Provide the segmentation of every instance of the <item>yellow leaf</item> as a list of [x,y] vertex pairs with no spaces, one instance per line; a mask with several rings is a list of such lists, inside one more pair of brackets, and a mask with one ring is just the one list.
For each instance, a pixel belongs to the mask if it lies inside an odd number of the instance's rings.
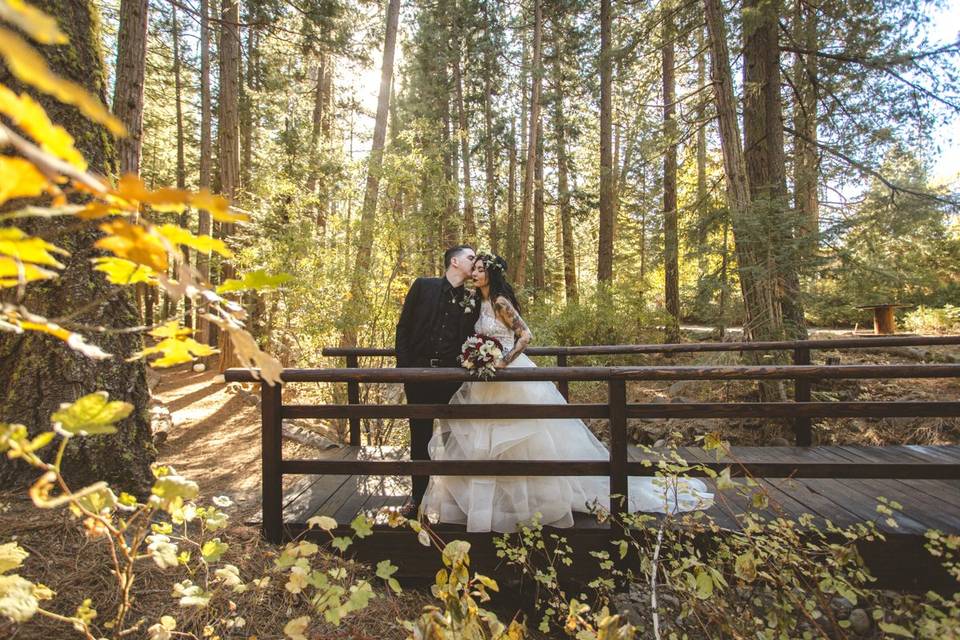
[[22,93],[18,96],[7,87],[0,85],[0,112],[8,116],[15,125],[19,127],[37,142],[43,150],[64,160],[82,171],[87,170],[87,164],[81,153],[74,147],[74,139],[63,127],[56,125],[50,120],[42,106],[27,94]]
[[222,222],[248,222],[250,218],[248,214],[230,210],[229,201],[223,196],[212,194],[209,190],[204,188],[192,195],[190,203],[193,207],[208,211],[215,220]]
[[68,252],[39,238],[28,236],[16,227],[8,227],[0,229],[0,255],[5,255],[25,263],[29,263],[64,268],[63,264],[56,260],[50,252],[58,253],[69,256]]
[[47,189],[48,180],[34,165],[25,159],[7,156],[0,156],[0,204],[15,198],[40,196]]
[[187,191],[168,188],[164,188],[154,191],[148,190],[140,178],[133,174],[126,174],[120,179],[117,187],[112,193],[130,202],[148,204],[157,211],[181,213],[185,208],[190,201],[191,194]]
[[100,229],[108,235],[95,243],[95,247],[111,251],[117,256],[151,268],[155,271],[165,273],[168,265],[168,259],[166,247],[158,238],[139,225],[130,224],[124,220],[117,219],[100,225]]
[[149,335],[156,337],[165,338],[170,337],[177,338],[190,336],[193,332],[192,329],[180,326],[178,320],[171,320],[163,325],[150,331]]
[[128,285],[142,282],[152,284],[156,282],[156,273],[149,267],[116,257],[100,257],[92,259],[94,269],[106,274],[109,283],[121,285]]
[[126,129],[120,121],[109,113],[102,103],[78,84],[62,78],[53,73],[44,60],[27,42],[8,29],[0,28],[0,55],[4,60],[10,72],[21,81],[34,87],[54,97],[64,103],[75,106],[88,118],[106,126],[115,135],[126,135]]
[[74,214],[79,218],[85,220],[90,220],[102,218],[114,215],[129,215],[137,210],[135,207],[122,208],[117,202],[90,202]]
[[222,240],[216,239],[208,235],[195,236],[189,231],[177,225],[171,224],[165,224],[155,228],[159,233],[172,243],[187,246],[206,254],[210,254],[212,250],[225,257],[232,257],[233,254]]
[[72,348],[94,359],[106,359],[112,357],[112,355],[104,351],[97,346],[87,343],[84,337],[79,334],[71,332],[53,323],[45,322],[18,321],[14,324],[22,329],[41,332],[54,336],[64,341]]
[[68,42],[68,38],[59,28],[55,19],[21,0],[0,0],[0,18],[18,27],[41,44],[64,44]]
[[22,263],[6,256],[0,256],[0,288],[5,287],[13,287],[30,282],[45,279],[57,278],[58,273],[30,264]]
[[186,362],[191,362],[194,358],[216,354],[218,350],[191,338],[166,338],[154,346],[146,348],[134,355],[130,360],[134,360],[145,356],[162,353],[163,356],[150,362],[151,366],[163,368]]

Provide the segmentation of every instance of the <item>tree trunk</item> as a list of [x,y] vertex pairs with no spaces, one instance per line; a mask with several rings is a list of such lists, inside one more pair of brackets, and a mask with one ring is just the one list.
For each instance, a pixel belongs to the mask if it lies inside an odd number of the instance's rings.
[[781,314],[785,337],[799,339],[806,338],[805,324],[799,298],[798,253],[794,238],[796,225],[787,197],[780,83],[780,57],[778,37],[780,0],[745,0],[744,11],[751,10],[753,29],[744,32],[744,98],[743,111],[745,160],[751,194],[752,217],[759,218],[762,226],[766,227],[765,257],[777,278],[775,293],[777,312]]
[[[541,294],[546,284],[545,269],[545,230],[543,176],[543,135],[538,136],[535,169],[534,214],[534,298]],[[543,125],[541,116],[537,125],[538,131],[542,131]]]
[[[201,110],[199,176],[199,187],[209,189],[211,181],[212,130],[212,119],[210,77],[210,37],[208,0],[200,0],[200,64]],[[216,344],[216,337],[212,332],[213,327],[209,321],[203,318],[198,318],[198,341],[205,344]],[[197,270],[204,281],[210,281],[210,256],[200,251],[197,255]],[[202,235],[210,235],[212,231],[210,212],[200,209],[198,213],[198,233]]]
[[316,68],[317,77],[314,93],[314,100],[309,151],[309,164],[307,186],[307,191],[310,197],[318,199],[314,207],[314,217],[315,223],[322,237],[325,235],[326,219],[325,203],[319,200],[318,190],[320,153],[319,146],[324,118],[325,97],[324,92],[326,73],[327,56],[323,54]]
[[600,51],[599,58],[600,80],[600,169],[598,270],[598,282],[610,284],[612,282],[614,253],[613,240],[615,226],[614,211],[614,181],[612,147],[612,75],[611,0],[600,0]]
[[[117,488],[145,495],[153,479],[149,467],[155,458],[147,410],[149,398],[143,361],[126,361],[143,346],[141,334],[122,331],[141,324],[132,289],[109,284],[101,273],[92,270],[91,259],[103,253],[92,246],[102,235],[93,223],[74,229],[75,219],[27,219],[17,224],[26,233],[55,237],[57,244],[71,253],[58,258],[66,265],[59,279],[29,284],[20,303],[33,312],[55,321],[76,311],[78,306],[91,305],[69,321],[78,325],[110,327],[121,330],[86,335],[114,357],[107,360],[93,360],[68,347],[64,342],[38,332],[0,333],[0,417],[1,421],[24,424],[32,435],[50,428],[50,415],[64,403],[72,402],[84,395],[100,390],[108,392],[110,399],[131,402],[136,409],[119,424],[117,434],[71,438],[63,464],[64,473],[74,489],[97,480],[106,480]],[[50,15],[57,15],[60,27],[70,39],[69,44],[38,48],[48,64],[60,75],[80,85],[105,102],[106,82],[98,36],[100,27],[95,2],[37,0],[31,4]],[[117,172],[117,156],[112,137],[104,128],[81,116],[76,109],[43,95],[34,95],[53,121],[70,131],[93,172],[107,175]],[[38,475],[16,460],[0,459],[0,485],[10,489],[31,483]],[[17,92],[31,92],[0,66],[0,82]],[[0,296],[0,302],[14,302],[15,290],[7,289]]]
[[511,119],[510,145],[508,163],[508,183],[506,228],[504,233],[506,254],[509,268],[515,271],[518,248],[517,243],[517,222],[516,199],[517,165],[518,156],[515,119]]
[[533,40],[532,47],[530,112],[529,119],[529,137],[527,143],[522,199],[518,254],[515,283],[522,288],[525,284],[529,241],[534,195],[537,150],[538,146],[540,113],[540,98],[542,82],[542,9],[541,0],[533,0],[534,6]]
[[[120,4],[120,18],[117,42],[116,74],[114,90],[113,111],[116,116],[126,126],[129,136],[118,139],[117,148],[121,173],[139,174],[142,143],[144,84],[146,53],[146,43],[148,8],[148,0],[122,0]],[[52,13],[60,16],[62,11],[58,9]]]
[[[695,307],[697,315],[701,315],[708,309],[711,293],[707,278],[709,267],[708,259],[709,219],[712,208],[709,202],[710,198],[707,185],[707,147],[706,138],[707,128],[705,103],[704,99],[698,99],[696,114],[698,125],[696,140],[696,160],[697,166],[696,199],[697,226],[698,232],[696,240],[698,265],[697,288]],[[697,30],[697,85],[698,89],[706,87],[706,60],[704,28],[700,26]]]
[[[370,153],[364,198],[362,205],[357,253],[351,283],[351,303],[348,308],[355,312],[363,298],[363,293],[370,264],[379,188],[386,135],[399,13],[399,0],[390,0],[387,8],[386,29],[374,133]],[[340,343],[344,346],[354,346],[356,342],[356,332],[351,323],[349,328],[345,330]]]
[[[818,193],[819,171],[818,151],[816,145],[818,137],[818,67],[817,56],[813,53],[802,54],[795,53],[793,80],[795,87],[794,128],[800,135],[794,137],[794,170],[795,206],[799,213],[799,237],[802,256],[815,256],[819,248],[819,202]],[[819,49],[816,8],[799,0],[795,0],[795,21],[794,38],[808,51],[815,52]]]
[[727,199],[733,222],[734,240],[737,253],[742,296],[744,301],[744,334],[749,340],[772,340],[781,337],[781,323],[774,293],[774,274],[770,272],[770,266],[758,252],[763,248],[765,241],[756,223],[750,219],[750,191],[741,141],[732,81],[723,12],[720,0],[704,0],[711,54],[711,73],[717,110],[727,190]]
[[462,40],[458,39],[457,50],[454,56],[454,63],[453,67],[457,106],[458,122],[458,137],[460,144],[463,174],[463,197],[464,241],[468,243],[475,243],[477,239],[477,232],[472,192],[472,180],[470,164],[470,151],[468,118],[464,103],[460,45]]
[[668,2],[662,5],[664,13],[662,60],[663,112],[663,123],[666,146],[663,164],[664,247],[665,297],[666,311],[669,315],[666,328],[666,342],[671,343],[679,342],[680,334],[679,263],[679,248],[677,210],[677,128],[675,116],[675,56],[673,40],[674,35],[672,9]]
[[499,238],[500,233],[496,205],[496,195],[497,191],[496,178],[493,120],[493,96],[492,77],[495,67],[493,57],[493,40],[491,34],[491,20],[489,10],[489,3],[484,3],[484,26],[485,32],[484,65],[484,100],[483,104],[484,116],[485,140],[486,203],[489,228],[490,247],[494,254],[499,254],[500,249]]
[[[239,0],[224,0],[222,5],[219,55],[220,69],[219,116],[218,125],[219,143],[220,187],[223,195],[232,201],[238,193],[240,177],[239,99],[241,42],[238,25],[239,21]],[[220,359],[218,367],[221,372],[228,368],[240,365],[228,333],[221,332],[219,338]],[[222,280],[235,277],[234,265],[227,260],[221,263]],[[233,223],[221,223],[221,237],[227,240],[233,233]]]
[[[175,109],[177,148],[176,175],[177,189],[186,189],[186,173],[184,151],[184,134],[182,100],[181,56],[180,51],[180,34],[176,6],[171,4],[172,22],[173,68],[175,87]],[[189,327],[194,327],[190,298],[185,296],[183,300],[184,304],[184,326]],[[188,229],[189,221],[189,211],[184,211],[180,216],[179,225]],[[182,252],[184,263],[189,264],[189,248],[183,245]]]
[[254,125],[254,105],[252,93],[256,88],[257,29],[250,27],[247,32],[246,78],[243,82],[244,73],[240,71],[241,79],[239,86],[240,93],[241,141],[242,156],[241,167],[241,187],[248,192],[252,191],[253,160],[253,148],[256,143],[255,139],[256,129]]
[[559,20],[554,22],[554,81],[556,94],[555,98],[553,123],[555,128],[557,163],[558,197],[558,206],[562,239],[563,268],[566,299],[568,303],[578,303],[578,289],[576,273],[576,261],[570,207],[570,195],[568,181],[568,161],[566,149],[566,125],[563,106],[564,90],[564,82],[562,65],[561,37],[560,33],[562,25]]

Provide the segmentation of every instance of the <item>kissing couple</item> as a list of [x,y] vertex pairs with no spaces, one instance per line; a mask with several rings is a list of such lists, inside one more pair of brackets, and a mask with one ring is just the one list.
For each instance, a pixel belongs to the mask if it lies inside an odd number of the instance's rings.
[[[397,367],[460,367],[459,357],[466,340],[476,334],[494,338],[503,346],[494,368],[537,367],[523,352],[534,338],[521,313],[521,305],[507,277],[507,263],[501,256],[478,252],[468,244],[448,248],[444,254],[444,274],[440,277],[418,277],[409,288],[395,331]],[[412,498],[399,511],[407,518],[423,516],[431,521],[465,525],[467,532],[512,532],[537,517],[543,525],[558,527],[572,527],[575,512],[589,513],[593,504],[609,510],[609,477],[442,476],[412,476]],[[410,418],[411,460],[609,460],[609,451],[580,419],[514,419],[492,418],[438,420]],[[550,381],[492,381],[404,383],[406,397],[409,404],[567,404],[563,396]],[[709,508],[713,498],[702,481],[690,478],[630,477],[628,488],[630,511],[673,512]],[[471,280],[473,288],[464,287]]]

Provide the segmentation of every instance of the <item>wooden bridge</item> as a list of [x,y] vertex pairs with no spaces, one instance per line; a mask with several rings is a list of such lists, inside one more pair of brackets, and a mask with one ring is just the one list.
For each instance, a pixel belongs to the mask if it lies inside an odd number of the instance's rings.
[[[815,419],[838,417],[959,417],[960,403],[955,397],[932,402],[812,402],[811,385],[826,379],[960,378],[960,364],[856,365],[811,365],[811,351],[884,346],[959,345],[960,336],[904,337],[758,343],[725,343],[529,348],[529,355],[557,357],[557,367],[500,370],[497,381],[555,381],[566,398],[570,381],[601,381],[609,387],[607,403],[555,405],[360,405],[359,384],[472,380],[462,369],[358,368],[360,356],[393,356],[387,349],[327,349],[323,355],[347,357],[346,369],[284,369],[284,383],[312,382],[346,383],[349,405],[283,405],[280,387],[262,384],[263,532],[274,543],[303,532],[311,515],[332,515],[340,525],[338,535],[350,535],[349,523],[360,513],[403,504],[409,494],[409,475],[558,476],[609,476],[612,494],[628,495],[627,476],[654,476],[659,453],[628,445],[627,420],[643,418],[729,418],[790,419],[794,427],[796,447],[733,447],[718,460],[715,454],[693,446],[676,450],[687,462],[719,472],[730,467],[731,476],[753,475],[770,496],[769,505],[760,512],[765,518],[810,515],[820,524],[828,520],[841,527],[872,520],[885,535],[885,543],[861,546],[860,551],[882,584],[923,588],[948,580],[922,546],[927,529],[960,534],[960,446],[811,446]],[[609,461],[548,460],[530,461],[411,461],[403,449],[361,446],[361,419],[414,418],[597,418],[609,421]],[[792,380],[793,402],[665,403],[627,403],[627,383],[668,380]],[[778,366],[569,366],[571,356],[724,351],[776,351],[792,351],[794,364]],[[351,550],[358,559],[379,560],[389,556],[406,576],[433,575],[437,560],[406,530],[377,525],[375,535],[357,541]],[[350,443],[310,459],[283,459],[281,421],[295,418],[350,419]],[[616,532],[585,513],[572,529],[557,530],[581,553],[606,548]],[[491,534],[468,533],[459,525],[435,525],[440,536],[471,541],[473,563],[480,566],[496,563]],[[748,499],[734,491],[719,491],[709,513],[721,527],[738,530],[737,515],[751,509]],[[875,510],[880,496],[903,504],[894,528]],[[259,382],[252,370],[227,370],[226,381]],[[613,500],[610,515],[622,515],[623,501]]]

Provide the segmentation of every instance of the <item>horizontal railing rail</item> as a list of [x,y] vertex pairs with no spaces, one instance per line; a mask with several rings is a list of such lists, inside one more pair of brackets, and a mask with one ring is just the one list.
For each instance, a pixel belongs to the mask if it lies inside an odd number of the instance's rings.
[[[894,347],[960,345],[960,336],[893,336],[784,341],[750,342],[728,342],[563,346],[528,347],[525,352],[532,356],[555,356],[557,367],[568,367],[570,357],[580,356],[661,354],[727,352],[792,351],[793,365],[810,365],[812,351],[880,347]],[[323,349],[322,354],[329,357],[344,357],[347,368],[359,368],[359,357],[395,357],[395,350],[391,348],[336,347]],[[809,444],[812,440],[812,422],[809,416],[798,415],[793,418],[794,430],[800,444]],[[800,377],[794,379],[794,398],[803,403],[811,399],[811,378]],[[361,417],[350,417],[350,444],[359,446],[361,437]],[[359,381],[346,381],[348,404],[360,404]],[[579,378],[556,378],[557,386],[564,398],[569,400],[569,382]]]
[[[754,342],[721,342],[642,344],[526,347],[525,353],[538,356],[559,356],[622,355],[664,353],[767,351],[788,351],[798,349],[825,350],[855,348],[906,346],[960,345],[960,336],[898,336],[869,338],[848,338],[809,340]],[[395,350],[390,348],[329,347],[322,350],[322,355],[329,357],[395,357]]]
[[[286,474],[453,475],[608,476],[612,495],[622,497],[610,503],[613,516],[623,515],[629,475],[652,475],[658,472],[658,465],[628,459],[627,426],[628,418],[800,418],[847,417],[960,416],[960,401],[919,402],[811,402],[808,395],[793,402],[719,403],[627,403],[626,385],[627,381],[662,380],[790,380],[806,382],[822,379],[960,378],[960,364],[860,365],[803,365],[767,366],[651,366],[518,368],[498,371],[497,382],[582,380],[606,382],[609,396],[606,404],[524,405],[395,405],[282,405],[281,386],[262,383],[263,524],[266,537],[279,542],[283,532],[282,507],[282,477]],[[415,460],[285,460],[282,456],[282,421],[286,418],[348,418],[352,420],[393,417],[522,419],[527,418],[600,418],[609,422],[610,446],[608,460],[559,460],[551,461],[489,460],[449,461]],[[697,463],[689,475],[700,475],[730,467],[733,475],[750,474],[762,477],[859,478],[960,478],[960,464],[948,457],[940,461],[843,462],[806,460],[748,461],[721,460]],[[459,381],[476,380],[464,370],[455,368],[417,369],[413,368],[284,369],[280,378],[286,382],[381,383]],[[224,374],[227,381],[260,382],[258,370],[230,369]],[[810,445],[810,433],[797,433],[797,444]]]

